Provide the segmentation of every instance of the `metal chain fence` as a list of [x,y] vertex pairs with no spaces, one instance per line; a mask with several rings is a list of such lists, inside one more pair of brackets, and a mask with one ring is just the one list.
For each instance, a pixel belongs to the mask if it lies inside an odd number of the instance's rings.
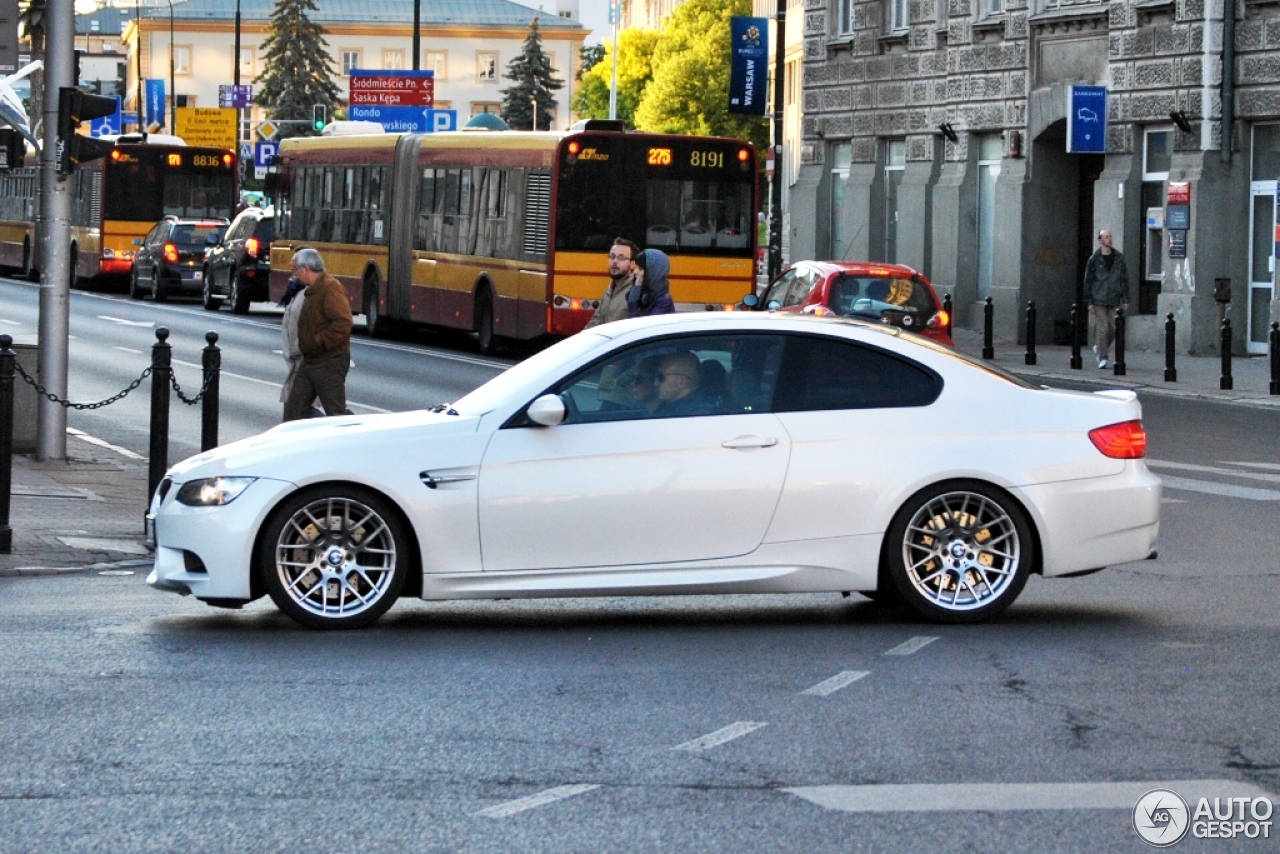
[[[62,399],[39,384],[37,380],[30,376],[21,365],[15,362],[16,371],[26,383],[33,387],[37,394],[67,409],[84,410],[96,410],[121,400],[135,390],[152,374],[154,366],[147,367],[136,380],[120,392],[109,398],[91,403],[77,403]],[[202,401],[213,378],[212,376],[206,377],[199,393],[192,397],[188,397],[180,386],[175,375],[170,373],[170,384],[180,401],[188,405],[194,405]]]

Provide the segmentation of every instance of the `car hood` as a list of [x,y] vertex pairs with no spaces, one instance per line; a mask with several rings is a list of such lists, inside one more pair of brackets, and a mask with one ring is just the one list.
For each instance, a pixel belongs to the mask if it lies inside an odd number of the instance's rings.
[[305,419],[282,424],[263,433],[221,446],[183,460],[169,468],[168,476],[179,482],[201,477],[238,474],[289,479],[297,471],[314,471],[328,462],[335,469],[341,468],[357,448],[383,447],[392,455],[407,442],[416,446],[450,436],[474,434],[481,418],[453,415],[422,410],[414,412]]

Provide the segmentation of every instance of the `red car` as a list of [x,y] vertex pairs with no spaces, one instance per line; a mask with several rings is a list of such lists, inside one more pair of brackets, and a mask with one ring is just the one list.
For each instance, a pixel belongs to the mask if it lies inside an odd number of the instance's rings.
[[750,308],[854,317],[880,321],[917,333],[949,346],[954,345],[950,335],[951,321],[929,280],[922,274],[905,265],[863,262],[803,261],[789,266],[766,290],[762,297],[748,297],[743,304]]

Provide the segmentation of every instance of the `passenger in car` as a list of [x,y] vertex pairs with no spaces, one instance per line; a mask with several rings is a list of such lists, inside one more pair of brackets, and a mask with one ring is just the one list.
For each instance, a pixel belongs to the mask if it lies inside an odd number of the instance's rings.
[[710,414],[714,408],[713,402],[700,390],[699,360],[693,353],[683,352],[663,357],[655,375],[655,387],[659,404],[653,412],[655,417],[693,416]]

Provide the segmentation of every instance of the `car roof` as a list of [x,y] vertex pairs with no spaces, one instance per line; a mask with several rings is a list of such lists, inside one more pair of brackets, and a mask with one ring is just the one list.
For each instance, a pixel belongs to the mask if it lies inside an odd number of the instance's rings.
[[792,266],[807,265],[818,269],[825,274],[840,272],[858,275],[892,275],[909,277],[916,276],[924,277],[913,268],[902,264],[865,261],[844,261],[816,260],[795,262]]
[[219,218],[199,217],[195,218],[187,217],[181,217],[174,215],[164,216],[164,220],[175,224],[182,225],[215,226],[221,226],[229,224],[228,220],[224,218]]

